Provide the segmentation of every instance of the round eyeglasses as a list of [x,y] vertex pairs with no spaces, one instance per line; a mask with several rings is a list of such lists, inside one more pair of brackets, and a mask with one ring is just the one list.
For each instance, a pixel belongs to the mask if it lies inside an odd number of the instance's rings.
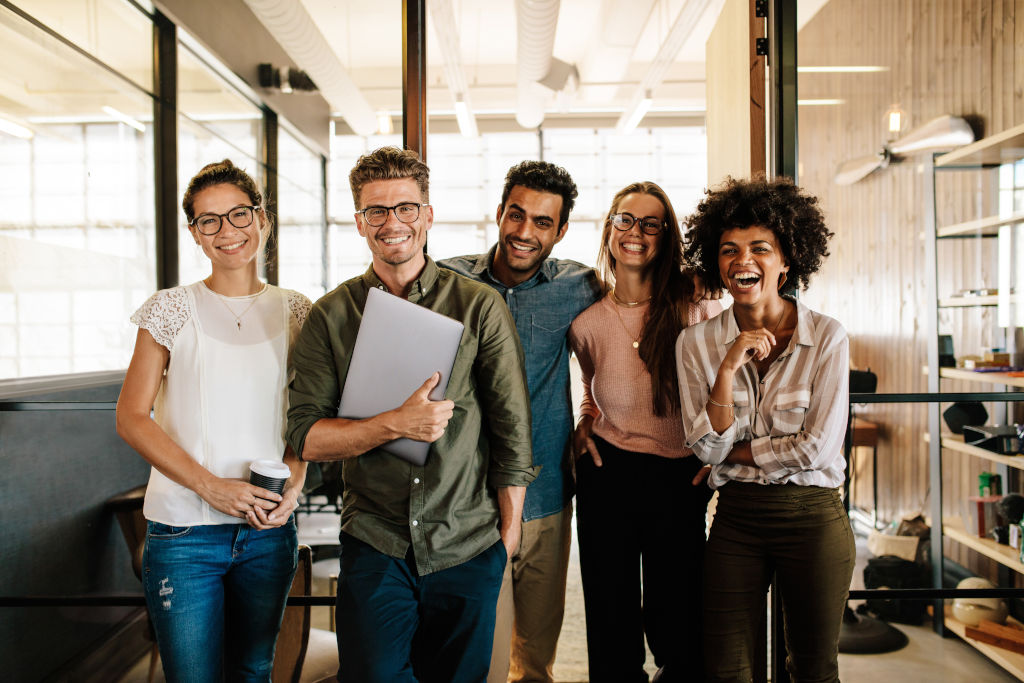
[[640,229],[644,234],[651,235],[657,235],[666,225],[665,221],[653,216],[637,217],[627,212],[624,212],[612,215],[610,220],[613,227],[618,230],[625,232],[631,229],[635,224],[639,224]]
[[222,214],[212,213],[204,213],[197,216],[190,222],[201,234],[209,236],[217,234],[221,230],[225,217],[233,227],[240,229],[248,227],[254,222],[254,212],[259,210],[261,206],[249,206],[239,205]]
[[398,221],[408,224],[414,222],[419,216],[421,207],[429,206],[429,204],[422,204],[410,202],[403,202],[391,207],[379,206],[371,206],[355,213],[362,214],[365,221],[370,227],[379,227],[384,225],[387,221],[389,212],[393,212]]

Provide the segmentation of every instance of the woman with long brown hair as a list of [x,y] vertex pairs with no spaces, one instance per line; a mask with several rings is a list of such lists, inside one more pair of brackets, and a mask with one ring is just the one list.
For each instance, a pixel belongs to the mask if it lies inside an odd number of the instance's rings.
[[706,508],[711,492],[689,484],[702,465],[684,445],[673,348],[681,330],[720,311],[717,302],[692,303],[694,284],[682,268],[682,236],[671,202],[658,184],[638,181],[616,193],[605,221],[598,259],[608,294],[581,314],[571,325],[570,342],[581,364],[585,393],[572,447],[577,461],[577,526],[586,615],[590,681],[646,681],[644,635],[659,667],[655,681],[693,680],[694,662],[700,662],[700,589]]

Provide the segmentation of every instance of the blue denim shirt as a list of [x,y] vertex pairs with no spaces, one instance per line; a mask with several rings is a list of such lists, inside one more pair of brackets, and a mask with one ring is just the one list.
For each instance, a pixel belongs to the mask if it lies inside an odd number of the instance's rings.
[[523,517],[525,522],[559,512],[568,504],[573,494],[573,481],[570,473],[567,447],[574,426],[569,383],[569,349],[567,338],[569,326],[576,316],[601,297],[601,282],[593,269],[573,261],[548,258],[529,280],[509,289],[498,280],[491,268],[496,246],[486,254],[457,257],[441,261],[437,264],[492,287],[501,294],[512,313],[524,352],[528,387],[531,399],[533,464],[543,466],[538,476],[527,488]]

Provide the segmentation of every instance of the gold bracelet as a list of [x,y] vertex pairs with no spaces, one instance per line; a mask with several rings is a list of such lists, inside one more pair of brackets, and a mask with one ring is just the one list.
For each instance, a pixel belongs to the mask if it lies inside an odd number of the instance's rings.
[[723,408],[735,408],[735,403],[726,404],[722,404],[717,402],[709,396],[708,401],[715,406]]

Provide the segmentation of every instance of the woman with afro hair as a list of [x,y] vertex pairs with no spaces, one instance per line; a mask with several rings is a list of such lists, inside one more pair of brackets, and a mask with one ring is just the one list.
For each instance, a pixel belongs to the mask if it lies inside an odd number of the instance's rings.
[[773,574],[782,600],[787,639],[787,667],[794,681],[838,681],[838,635],[856,556],[852,531],[839,494],[846,466],[842,450],[848,407],[848,338],[838,321],[811,310],[794,297],[826,258],[829,232],[816,201],[787,179],[729,180],[709,192],[688,220],[685,256],[709,289],[727,289],[735,303],[720,316],[682,330],[675,347],[685,442],[707,466],[693,481],[699,486],[704,478],[720,495],[705,555],[703,638],[707,681],[750,681],[758,618]]

